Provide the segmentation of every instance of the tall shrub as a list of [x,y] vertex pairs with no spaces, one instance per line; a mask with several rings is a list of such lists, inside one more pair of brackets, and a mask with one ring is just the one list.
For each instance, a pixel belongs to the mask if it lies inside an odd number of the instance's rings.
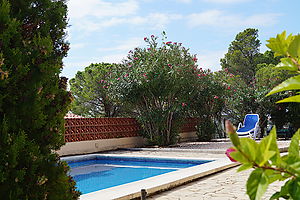
[[158,44],[157,37],[153,36],[144,39],[148,46],[147,48],[137,48],[129,52],[127,59],[119,67],[118,73],[111,84],[114,93],[118,99],[132,107],[132,110],[136,112],[137,118],[143,129],[144,136],[148,138],[152,144],[166,145],[174,143],[179,130],[179,125],[184,117],[183,113],[188,106],[189,94],[195,81],[200,73],[196,65],[196,59],[195,55],[190,54],[188,50],[179,43],[167,41],[163,33],[163,41],[161,45]]
[[75,190],[73,181],[67,174],[68,168],[66,164],[60,161],[58,156],[55,152],[63,144],[64,122],[63,118],[67,111],[67,107],[71,99],[66,89],[66,78],[60,78],[59,74],[62,68],[62,59],[67,55],[68,45],[65,41],[65,30],[67,23],[67,8],[64,1],[40,0],[17,1],[0,0],[0,7],[0,122],[0,199],[14,200],[19,199],[77,199],[79,193]]

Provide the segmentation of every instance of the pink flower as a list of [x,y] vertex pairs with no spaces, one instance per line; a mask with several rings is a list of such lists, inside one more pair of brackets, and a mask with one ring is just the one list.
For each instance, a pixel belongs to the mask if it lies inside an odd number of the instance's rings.
[[229,85],[227,88],[229,91],[231,89]]
[[182,107],[186,106],[187,104],[186,103],[182,103]]
[[147,39],[147,37],[144,37],[144,41],[148,40]]
[[153,35],[151,35],[151,38],[156,37]]
[[151,48],[147,48],[148,51],[152,49]]
[[227,149],[225,153],[228,158],[233,162],[238,162],[236,160],[231,157],[230,153],[235,152],[236,152],[236,149],[235,149],[231,147],[232,148]]
[[145,73],[142,75],[146,78],[147,78],[147,74]]
[[236,92],[236,89],[234,89],[234,92]]
[[193,61],[196,62],[197,62],[198,59],[195,57],[193,57]]
[[124,75],[124,77],[128,77],[130,75],[128,73]]
[[165,43],[167,44],[167,45],[172,43],[173,42],[169,41]]
[[119,80],[120,80],[120,76],[119,78],[116,79]]
[[197,74],[198,77],[202,76],[202,74]]
[[138,57],[134,57],[134,60],[138,60]]
[[218,96],[214,96],[214,99],[218,99],[219,97]]

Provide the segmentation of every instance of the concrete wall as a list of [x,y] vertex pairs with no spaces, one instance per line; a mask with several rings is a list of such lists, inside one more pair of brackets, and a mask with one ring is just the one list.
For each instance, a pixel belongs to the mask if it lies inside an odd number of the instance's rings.
[[185,133],[180,133],[179,140],[179,142],[183,142],[196,141],[198,139],[196,133],[197,132],[183,132]]
[[[143,147],[146,143],[146,139],[145,139],[141,137],[127,137],[123,138],[104,139],[96,140],[92,140],[76,142],[68,142],[63,146],[61,148],[57,153],[61,156],[72,155],[81,154],[94,153],[102,151],[115,150],[119,148],[124,148]],[[187,132],[185,133],[181,133],[179,139],[180,142],[193,141],[197,139],[195,132]]]

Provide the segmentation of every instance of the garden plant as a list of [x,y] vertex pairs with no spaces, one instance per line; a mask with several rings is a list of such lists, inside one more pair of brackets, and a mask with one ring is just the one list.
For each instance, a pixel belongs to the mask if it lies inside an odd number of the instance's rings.
[[[247,192],[251,200],[261,199],[266,190],[268,185],[276,181],[286,181],[278,192],[274,193],[270,199],[277,199],[281,198],[286,199],[300,199],[300,153],[299,149],[300,129],[293,136],[286,155],[280,155],[276,140],[276,129],[274,128],[268,136],[264,138],[258,143],[251,139],[247,138],[239,138],[236,133],[235,129],[229,121],[226,122],[226,130],[234,146],[226,151],[227,154],[232,161],[236,161],[242,164],[238,170],[239,171],[254,168],[249,177],[246,184]],[[286,36],[286,32],[283,32],[275,38],[270,38],[267,45],[275,54],[275,56],[282,56],[281,61],[276,67],[290,72],[293,76],[275,87],[268,95],[280,92],[289,93],[289,97],[279,101],[276,103],[293,102],[300,103],[300,95],[298,93],[300,89],[300,35],[292,35]]]
[[181,124],[186,117],[194,96],[200,88],[199,84],[199,80],[206,77],[210,72],[197,68],[197,60],[196,55],[189,54],[189,49],[183,47],[181,43],[168,41],[164,32],[162,35],[162,42],[160,45],[157,37],[153,35],[149,38],[145,37],[144,40],[147,44],[147,48],[136,48],[130,52],[124,62],[116,67],[115,73],[113,78],[109,84],[109,89],[116,100],[126,106],[131,108],[142,127],[144,136],[149,140],[150,144],[167,145],[177,142],[177,138]]

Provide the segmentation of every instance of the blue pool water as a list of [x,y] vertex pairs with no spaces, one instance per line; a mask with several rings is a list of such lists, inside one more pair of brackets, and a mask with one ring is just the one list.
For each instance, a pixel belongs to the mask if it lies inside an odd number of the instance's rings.
[[67,161],[71,169],[70,173],[76,181],[78,189],[84,194],[115,186],[132,182],[158,175],[178,170],[180,169],[194,166],[209,162],[211,160],[193,160],[171,159],[149,158],[118,157],[100,156],[95,156],[94,158],[86,160]]

